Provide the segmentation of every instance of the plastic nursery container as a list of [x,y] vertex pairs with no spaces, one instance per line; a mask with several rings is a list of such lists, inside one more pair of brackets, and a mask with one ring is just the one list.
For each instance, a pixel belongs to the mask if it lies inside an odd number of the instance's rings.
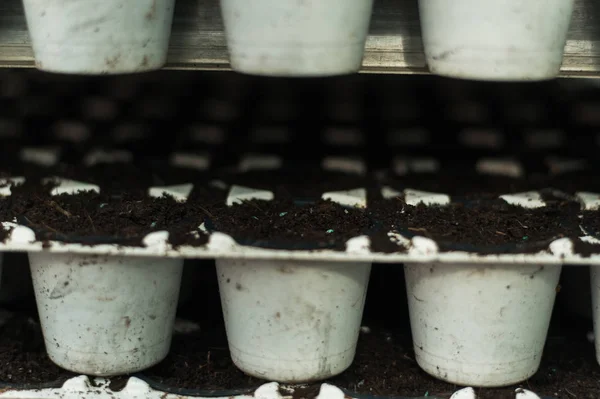
[[88,0],[84,1],[62,0],[24,0],[25,12],[37,68],[45,71],[78,74],[111,74],[141,72],[158,69],[166,63],[175,0]]
[[540,80],[553,78],[559,73],[574,4],[574,0],[525,1],[521,0],[488,1],[474,0],[419,0],[422,34],[427,63],[432,73],[451,77],[482,80]]
[[545,265],[505,264],[501,265],[433,264],[405,264],[405,271],[410,318],[416,359],[421,368],[431,375],[454,384],[481,387],[499,387],[521,382],[534,374],[539,366],[554,302],[561,269],[561,265]]
[[600,364],[600,266],[591,266],[591,286],[592,298],[593,320],[595,340],[596,357],[599,364]]
[[281,382],[296,383],[322,380],[341,373],[350,366],[354,358],[371,267],[370,263],[344,263],[256,260],[228,260],[217,260],[217,273],[229,346],[234,364],[247,374],[263,379]]
[[357,72],[361,64],[371,16],[373,0],[306,0],[302,1],[288,0],[221,0],[221,5],[232,68],[238,72],[261,75],[284,76],[323,76],[344,74]]
[[183,259],[175,259],[71,254],[42,253],[29,253],[34,289],[47,352],[51,360],[58,365],[73,372],[96,376],[108,376],[136,372],[158,363],[167,355],[170,345],[181,279]]

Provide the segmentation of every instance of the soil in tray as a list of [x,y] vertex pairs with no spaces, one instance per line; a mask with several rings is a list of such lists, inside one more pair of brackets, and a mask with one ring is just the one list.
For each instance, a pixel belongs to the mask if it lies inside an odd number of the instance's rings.
[[0,327],[0,386],[37,386],[50,385],[58,387],[66,380],[75,376],[75,374],[62,369],[51,362],[46,353],[40,325],[35,317],[30,317],[24,314],[17,314]]
[[151,380],[169,388],[172,392],[189,390],[216,391],[225,391],[251,389],[259,386],[265,382],[248,376],[235,367],[231,360],[228,348],[224,326],[212,327],[202,324],[200,331],[187,334],[174,334],[169,354],[165,360],[156,366],[144,372]]
[[[413,397],[434,396],[447,399],[461,387],[440,381],[423,372],[416,363],[410,335],[407,304],[401,265],[376,265],[372,272],[364,315],[364,332],[360,334],[355,361],[347,371],[328,381],[350,391],[370,395]],[[241,390],[254,388],[265,382],[245,375],[234,366],[229,358],[214,269],[207,266],[198,298],[181,311],[180,315],[195,318],[201,327],[201,332],[187,335],[179,334],[174,335],[170,354],[162,363],[144,373],[153,380],[170,387],[195,390]],[[590,321],[578,318],[557,309],[554,314],[540,369],[532,378],[518,385],[497,389],[477,389],[479,399],[514,399],[514,390],[520,387],[532,390],[543,396],[565,399],[574,398],[597,399],[600,395],[600,367],[596,364],[594,347],[585,336],[592,328]],[[391,300],[396,303],[394,317],[386,310]],[[200,305],[208,303],[215,304],[210,307],[202,307],[202,313],[197,312]],[[313,398],[319,390],[310,388],[303,393],[314,392]]]
[[[369,333],[361,333],[354,363],[346,372],[327,381],[349,391],[372,395],[414,397],[430,396],[448,398],[461,387],[435,379],[421,370],[415,360],[410,334],[405,329],[391,329],[367,323]],[[265,382],[245,375],[234,366],[230,359],[222,326],[209,328],[210,324],[205,324],[209,329],[203,332],[189,335],[175,335],[169,357],[162,363],[144,373],[153,380],[170,387],[197,390],[242,390],[255,388]],[[549,397],[564,399],[573,397],[595,399],[600,398],[600,370],[595,359],[593,345],[586,340],[587,328],[578,328],[567,333],[557,332],[548,339],[540,369],[532,378],[515,386],[497,389],[476,389],[480,399],[514,399],[514,389],[521,387]]]
[[[408,326],[408,314],[406,300],[398,302],[398,296],[405,297],[400,265],[377,265],[373,271],[365,311],[365,326],[369,327],[368,332],[361,333],[354,363],[347,371],[328,381],[353,392],[386,396],[422,397],[426,395],[447,398],[460,387],[437,380],[421,370],[416,363]],[[152,380],[175,390],[212,390],[216,391],[252,389],[265,382],[245,375],[234,366],[229,357],[214,268],[204,266],[197,299],[180,311],[181,316],[195,319],[200,325],[201,331],[189,334],[175,334],[169,355],[164,361],[143,373]],[[594,346],[585,337],[592,328],[591,321],[578,318],[556,309],[554,314],[540,369],[533,377],[517,386],[498,389],[477,389],[479,399],[514,399],[514,389],[520,387],[532,390],[543,396],[565,399],[572,398],[597,399],[600,395],[600,367],[596,364]],[[0,327],[0,383],[44,385],[58,385],[74,375],[55,366],[46,355],[39,324],[26,315],[19,315]],[[390,318],[390,313],[382,310],[392,300],[399,305],[395,317]],[[214,304],[198,312],[199,304]]]
[[372,226],[363,209],[355,208],[347,208],[328,200],[318,200],[312,203],[299,205],[288,199],[276,199],[271,201],[252,200],[219,209],[211,219],[214,230],[229,234],[240,243],[251,245],[262,245],[290,249],[330,248],[344,250],[346,241],[351,238],[364,234]]
[[[143,236],[154,231],[165,230],[170,232],[169,241],[175,245],[203,245],[208,241],[205,235],[196,236],[189,233],[197,230],[212,204],[209,199],[203,197],[207,192],[181,203],[168,196],[158,198],[150,197],[141,192],[125,193],[106,193],[82,192],[72,195],[63,194],[56,196],[50,196],[51,186],[27,182],[20,186],[13,187],[11,196],[0,202],[0,217],[4,220],[11,220],[16,217],[19,223],[32,227],[36,233],[36,238],[41,241],[54,239],[66,242],[77,242],[90,245],[100,243],[114,243],[130,245],[142,245]],[[215,202],[222,203],[222,197]]]
[[[419,397],[430,396],[448,398],[461,387],[435,379],[421,370],[416,362],[410,337],[405,330],[387,330],[383,328],[371,327],[369,334],[361,334],[354,363],[346,372],[332,379],[332,383],[352,391],[370,395]],[[510,387],[495,389],[476,389],[479,399],[514,399],[514,390],[520,387],[531,390],[544,397],[554,397],[562,399],[573,398],[600,398],[600,370],[594,356],[594,346],[586,340],[586,328],[567,334],[559,333],[551,334],[547,342],[540,369],[534,376],[520,384]]]
[[[597,239],[600,238],[600,219],[598,211],[582,211],[580,221],[582,230],[579,235],[583,237],[585,230],[585,234]],[[600,244],[596,243],[590,243],[578,239],[574,240],[574,252],[586,257],[594,255],[600,254]]]
[[152,382],[160,383],[161,387],[169,387],[172,392],[191,390],[216,391],[248,389],[255,388],[261,385],[264,381],[247,376],[233,365],[228,348],[221,305],[218,288],[217,276],[214,264],[205,264],[209,262],[204,260],[204,264],[196,264],[194,289],[195,293],[185,305],[178,310],[178,317],[198,323],[200,330],[187,334],[174,334],[169,354],[161,363],[143,373]]
[[[584,231],[589,235],[600,239],[600,213],[597,211],[584,211],[580,213],[582,214],[581,222],[581,226]],[[580,235],[584,235],[583,231],[580,231]]]
[[576,239],[572,241],[574,245],[573,248],[573,252],[580,255],[585,258],[589,257],[593,255],[597,255],[600,254],[600,244],[587,242],[580,239]]
[[423,236],[435,240],[442,251],[453,250],[467,250],[482,253],[536,252],[547,248],[550,242],[561,237],[577,237],[580,233],[578,216],[580,212],[578,203],[549,197],[545,198],[546,206],[539,208],[531,209],[510,205],[501,199],[465,203],[454,202],[446,206],[407,205],[401,197],[374,203],[371,209],[371,217],[381,222],[385,231],[394,230],[406,236]]

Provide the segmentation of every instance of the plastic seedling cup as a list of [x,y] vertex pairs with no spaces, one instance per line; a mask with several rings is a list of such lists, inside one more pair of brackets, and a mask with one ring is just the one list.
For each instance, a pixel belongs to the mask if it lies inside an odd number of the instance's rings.
[[261,75],[282,76],[322,76],[337,75],[357,72],[361,66],[372,10],[373,0],[307,0],[303,1],[287,0],[220,0],[232,68],[238,72]]
[[249,375],[278,382],[295,383],[323,380],[340,373],[349,367],[354,358],[371,267],[369,263],[352,262],[342,263],[270,260],[240,260],[218,259],[217,271],[227,335],[232,358],[237,367]]
[[419,0],[422,34],[427,63],[432,73],[450,77],[480,80],[542,80],[556,77],[559,73],[574,5],[572,0],[525,1],[521,0],[488,1],[471,0]]
[[115,74],[147,71],[161,68],[166,63],[175,0],[88,0],[84,1],[62,0],[24,0],[25,13],[37,68],[45,71],[76,74]]
[[131,373],[145,369],[159,362],[167,355],[170,345],[181,279],[183,259],[175,259],[50,253],[29,253],[30,265],[37,304],[47,352],[51,360],[61,367],[74,372],[97,376],[108,376]]
[[481,387],[498,387],[518,383],[532,376],[538,369],[546,337],[561,269],[560,265],[501,264],[497,265],[450,264],[432,263],[428,264],[405,264],[405,271],[410,318],[416,359],[421,368],[431,375],[454,384]]

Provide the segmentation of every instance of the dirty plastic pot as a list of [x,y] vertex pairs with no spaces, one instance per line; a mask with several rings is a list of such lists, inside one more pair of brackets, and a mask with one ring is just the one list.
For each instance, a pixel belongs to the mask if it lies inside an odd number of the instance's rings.
[[354,359],[371,267],[370,263],[350,262],[346,263],[256,260],[227,260],[217,260],[217,273],[230,352],[235,365],[248,375],[279,382],[296,383],[324,380],[345,371]]
[[147,71],[161,68],[166,61],[174,8],[175,0],[88,0],[84,1],[62,0],[24,0],[25,13],[37,68],[44,71],[77,74],[115,74]]
[[561,269],[560,265],[534,265],[516,264],[488,265],[431,263],[427,264],[405,264],[405,271],[409,309],[416,360],[421,368],[436,378],[459,385],[483,387],[497,387],[511,385],[525,380],[533,375],[538,369],[548,329]]
[[419,0],[420,16],[423,42],[427,63],[432,73],[450,77],[480,80],[513,80],[517,81],[550,79],[556,77],[559,73],[574,5],[574,0],[525,1],[521,0],[487,1],[475,0]]
[[29,253],[34,289],[47,352],[51,360],[61,367],[74,372],[96,376],[110,376],[131,373],[145,369],[159,362],[167,355],[170,345],[182,272],[183,259],[154,258],[46,253]]
[[373,0],[306,0],[302,1],[286,0],[220,0],[232,69],[239,72],[259,75],[282,76],[327,76],[358,72],[361,65],[372,11]]

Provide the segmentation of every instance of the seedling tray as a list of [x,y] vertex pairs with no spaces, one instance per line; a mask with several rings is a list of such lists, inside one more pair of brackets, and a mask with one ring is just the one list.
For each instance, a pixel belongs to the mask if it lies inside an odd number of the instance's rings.
[[[562,111],[564,88],[551,84],[514,89],[521,98],[504,102],[472,92],[479,86],[453,87],[469,100],[448,101],[441,107],[430,98],[449,82],[443,81],[434,84],[408,83],[404,89],[417,97],[396,99],[374,97],[374,85],[366,87],[361,79],[349,82],[334,79],[301,89],[296,81],[286,81],[295,100],[270,109],[269,89],[259,95],[254,85],[270,84],[236,76],[224,89],[205,90],[192,101],[185,94],[187,78],[192,88],[208,83],[185,73],[172,79],[173,85],[159,84],[160,74],[132,78],[92,79],[53,77],[45,81],[38,76],[16,75],[23,85],[4,96],[2,195],[10,203],[10,184],[38,184],[53,181],[52,196],[90,191],[104,195],[143,195],[136,200],[167,195],[182,203],[195,196],[197,226],[188,226],[198,239],[192,243],[167,239],[168,223],[158,223],[159,228],[147,228],[148,237],[138,228],[131,246],[131,234],[95,234],[95,222],[88,214],[75,217],[90,219],[89,231],[62,232],[50,226],[49,230],[15,210],[7,213],[3,225],[10,232],[0,245],[0,251],[68,253],[183,258],[273,259],[397,263],[407,262],[557,264],[598,264],[600,249],[597,232],[589,223],[600,203],[596,177],[600,171],[592,149],[597,147],[588,114],[579,115],[589,104],[568,103]],[[582,209],[577,215],[563,206],[553,216],[572,228],[549,231],[538,245],[487,246],[456,242],[451,247],[423,232],[426,227],[412,225],[403,230],[402,206],[441,205],[495,200],[541,213],[551,209],[543,197],[567,202]],[[254,200],[281,200],[285,197],[297,207],[325,199],[364,215],[366,225],[349,232],[322,226],[332,240],[252,238],[251,226],[245,226],[249,237],[234,237],[219,228],[226,205]],[[309,99],[338,96],[343,89],[351,92],[342,100],[315,106]],[[549,93],[549,100],[527,99],[529,90]],[[409,113],[385,114],[393,104]],[[294,215],[282,208],[281,217],[293,221]],[[578,131],[576,140],[566,139],[567,131]],[[257,206],[257,228],[265,229]],[[420,113],[414,110],[415,101],[424,107]],[[543,118],[544,112],[553,112],[551,118]],[[362,106],[361,116],[352,111]],[[215,217],[208,209],[219,208]],[[522,239],[530,239],[523,229]]]
[[[29,253],[33,271],[49,258],[58,266],[62,259],[99,260],[109,268],[119,268],[112,260],[148,259],[172,269],[175,281],[183,259],[216,259],[218,268],[254,260],[296,264],[390,264],[432,270],[438,266],[490,269],[523,268],[528,280],[548,279],[550,288],[562,265],[599,265],[600,245],[595,213],[600,203],[596,141],[595,94],[572,90],[558,82],[525,86],[459,83],[431,78],[398,83],[385,76],[371,82],[368,77],[306,81],[257,79],[232,75],[160,73],[131,77],[85,78],[43,75],[29,72],[5,72],[0,89],[2,103],[0,133],[3,225],[6,232],[0,251]],[[363,397],[327,384],[311,393],[288,394],[269,383],[243,391],[187,390],[160,384],[143,373],[130,379],[123,390],[110,389],[108,382],[80,376],[69,379],[65,385],[38,391],[9,388],[0,397],[142,396],[171,397],[178,395],[260,397]],[[499,210],[493,234],[511,237],[500,244],[442,228],[444,224],[420,225],[431,213],[449,223],[464,223],[466,230],[486,225],[459,217],[464,210]],[[110,230],[102,218],[135,213],[137,226],[116,224]],[[280,86],[291,100],[280,103]],[[470,392],[463,391],[453,398],[469,398]],[[24,188],[30,197],[14,194]],[[56,295],[68,296],[66,287]],[[524,391],[518,398],[534,397]],[[534,227],[541,238],[529,233]]]

